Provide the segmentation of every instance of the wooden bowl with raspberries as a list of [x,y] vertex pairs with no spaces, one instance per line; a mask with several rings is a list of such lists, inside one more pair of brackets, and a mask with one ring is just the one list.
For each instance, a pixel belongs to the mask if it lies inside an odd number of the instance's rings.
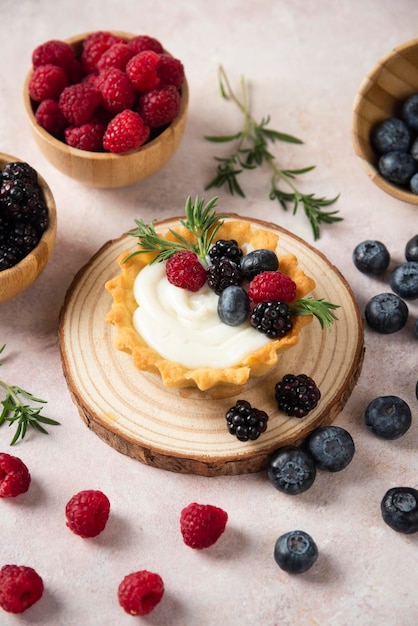
[[10,300],[28,288],[39,276],[46,266],[55,244],[57,225],[56,208],[54,198],[48,184],[31,165],[7,154],[0,153],[0,303]]
[[109,188],[126,186],[140,181],[160,170],[176,151],[184,133],[188,108],[189,92],[182,62],[167,52],[158,40],[148,35],[137,35],[116,31],[94,31],[63,40],[49,40],[37,46],[32,52],[32,67],[24,84],[24,103],[27,116],[35,140],[42,153],[62,173],[80,182],[94,187]]
[[364,79],[353,104],[352,125],[352,137],[354,150],[369,178],[385,192],[402,201],[411,204],[418,204],[418,143],[416,139],[418,134],[418,38],[399,45],[377,62]]

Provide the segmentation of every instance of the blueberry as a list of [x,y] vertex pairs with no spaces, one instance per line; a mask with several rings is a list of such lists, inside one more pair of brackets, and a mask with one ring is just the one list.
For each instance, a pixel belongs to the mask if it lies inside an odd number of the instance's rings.
[[316,543],[308,533],[298,530],[294,530],[286,533],[280,536],[275,543],[274,552],[274,559],[281,569],[292,574],[299,574],[305,572],[312,567],[318,557],[318,549]]
[[418,338],[418,317],[415,321],[414,328],[414,332],[416,337]]
[[404,435],[411,426],[412,416],[409,405],[402,399],[396,396],[389,395],[375,398],[367,406],[364,416],[366,425],[373,434],[384,439],[391,440],[397,439]]
[[378,153],[383,154],[394,151],[402,152],[406,153],[409,149],[412,138],[411,132],[406,122],[400,119],[394,118],[389,118],[380,123],[373,129],[371,137],[372,144]]
[[230,285],[223,290],[219,296],[217,309],[220,320],[224,323],[230,326],[237,326],[243,323],[248,317],[250,309],[250,301],[246,292],[242,287],[234,285]]
[[353,261],[358,270],[364,273],[369,274],[378,275],[384,272],[387,268],[390,262],[390,255],[386,247],[382,242],[375,240],[365,240],[356,246],[352,254]]
[[408,487],[395,487],[388,490],[385,494],[381,502],[381,511],[384,522],[394,530],[404,534],[410,534],[418,532],[418,490]]
[[398,266],[392,271],[390,279],[390,286],[395,293],[402,298],[410,300],[418,298],[418,261],[406,261]]
[[416,172],[417,164],[413,157],[408,153],[394,151],[383,154],[378,161],[378,169],[383,177],[390,182],[402,185],[407,184],[411,178]]
[[269,479],[275,488],[280,491],[292,495],[297,495],[309,489],[312,485],[316,476],[316,468],[315,463],[310,455],[297,447],[287,446],[276,451],[270,463],[268,470],[268,475]]
[[[409,182],[410,188],[410,189],[414,194],[418,194],[418,173],[415,173],[411,178]],[[418,155],[416,158],[418,159]]]
[[258,274],[264,271],[276,271],[280,265],[277,256],[273,251],[266,249],[258,249],[250,252],[241,258],[240,263],[240,268],[243,273],[245,278],[250,281]]
[[418,94],[416,93],[410,96],[404,101],[401,112],[401,116],[402,118],[412,130],[417,131],[418,129]]
[[418,263],[418,234],[414,236],[407,242],[405,249],[405,256],[407,261],[417,261]]
[[348,431],[338,426],[325,426],[315,429],[310,435],[307,442],[307,448],[314,461],[319,469],[331,472],[337,472],[343,470],[351,461],[354,455],[355,449],[354,441]]
[[365,318],[368,325],[377,332],[384,334],[390,334],[398,331],[404,327],[407,321],[409,311],[405,302],[398,296],[392,293],[381,293],[371,298],[368,302],[365,309]]

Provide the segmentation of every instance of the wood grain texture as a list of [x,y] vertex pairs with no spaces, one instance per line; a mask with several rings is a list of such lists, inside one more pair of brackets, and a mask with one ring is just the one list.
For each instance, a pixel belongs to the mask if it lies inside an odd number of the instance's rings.
[[[159,376],[136,371],[130,356],[115,349],[112,340],[114,329],[103,320],[111,305],[111,295],[104,289],[105,282],[118,273],[116,259],[122,251],[135,249],[135,243],[129,235],[107,242],[78,273],[68,291],[60,315],[59,338],[64,373],[73,399],[83,420],[99,437],[117,450],[146,464],[176,472],[215,476],[256,472],[266,467],[271,453],[283,445],[300,442],[313,428],[333,421],[345,405],[360,375],[364,352],[363,325],[353,294],[340,272],[319,252],[299,238],[273,224],[252,220],[254,224],[278,233],[281,252],[297,254],[301,268],[314,277],[317,284],[312,295],[341,305],[337,312],[339,319],[330,332],[321,329],[316,319],[304,328],[298,345],[284,354],[275,368],[266,376],[251,380],[242,388],[224,386],[205,392],[194,389],[168,389],[163,386]],[[303,419],[289,418],[278,412],[274,399],[274,385],[285,373],[311,374],[321,391],[322,397],[318,407]],[[245,398],[254,406],[267,412],[269,416],[268,430],[254,442],[242,443],[229,434],[226,428],[225,413],[240,398]],[[165,229],[178,224],[177,218],[156,225]],[[242,220],[247,218],[231,216]]]
[[418,40],[412,40],[395,48],[375,65],[365,78],[354,101],[352,119],[352,137],[354,150],[369,178],[385,192],[402,201],[413,204],[418,204],[418,196],[407,189],[390,183],[381,176],[378,170],[378,156],[374,151],[370,142],[371,131],[375,125],[391,117],[399,117],[402,102],[409,96],[418,92]]

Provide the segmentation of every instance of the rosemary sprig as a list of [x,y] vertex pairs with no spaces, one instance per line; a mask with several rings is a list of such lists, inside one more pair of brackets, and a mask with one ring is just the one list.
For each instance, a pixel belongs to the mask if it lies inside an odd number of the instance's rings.
[[[16,429],[10,445],[14,445],[19,439],[23,440],[29,426],[42,433],[48,434],[48,431],[41,425],[59,425],[59,422],[41,415],[42,407],[34,407],[29,404],[24,404],[20,398],[28,400],[33,403],[45,404],[47,401],[36,397],[29,392],[16,385],[9,385],[0,379],[0,386],[5,390],[6,394],[5,398],[0,403],[3,407],[0,417],[0,426],[9,421],[9,426],[15,425]],[[4,351],[5,345],[0,348],[0,354]]]
[[289,308],[292,314],[300,316],[313,314],[318,320],[322,329],[326,327],[329,330],[331,330],[331,324],[338,319],[338,318],[334,312],[339,306],[326,301],[324,299],[300,298],[300,299],[290,304]]
[[278,166],[275,158],[270,149],[270,144],[280,141],[296,144],[303,144],[302,140],[288,134],[269,128],[270,116],[264,117],[258,124],[252,117],[248,103],[247,86],[245,80],[241,78],[241,99],[237,97],[232,89],[224,68],[219,66],[219,84],[222,97],[235,103],[242,113],[244,117],[242,130],[234,134],[217,136],[205,136],[207,140],[217,143],[235,142],[234,148],[229,156],[223,158],[215,157],[217,164],[216,174],[206,187],[208,189],[226,186],[231,195],[235,194],[246,197],[238,178],[244,170],[251,170],[266,164],[272,172],[269,199],[278,201],[285,211],[289,205],[293,205],[293,214],[295,214],[299,206],[303,207],[306,216],[310,222],[315,240],[320,237],[320,223],[330,224],[344,219],[336,215],[338,211],[328,211],[323,209],[337,202],[339,195],[332,198],[319,197],[312,193],[306,194],[299,190],[295,181],[298,176],[313,170],[316,166],[311,166],[298,169],[282,169]]
[[157,253],[151,263],[167,260],[177,252],[183,250],[193,250],[200,258],[205,259],[209,249],[226,215],[218,214],[214,209],[218,197],[211,198],[205,205],[205,200],[197,197],[193,204],[190,195],[185,202],[185,219],[180,220],[181,225],[195,236],[195,242],[189,242],[181,235],[172,229],[168,231],[175,237],[175,241],[168,240],[160,236],[155,230],[153,221],[147,225],[141,220],[134,220],[138,228],[127,233],[138,239],[139,249],[129,255],[124,262],[136,255],[146,253]]

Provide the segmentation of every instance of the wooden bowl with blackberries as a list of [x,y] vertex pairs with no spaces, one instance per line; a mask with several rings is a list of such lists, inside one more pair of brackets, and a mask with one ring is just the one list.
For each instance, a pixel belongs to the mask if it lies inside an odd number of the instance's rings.
[[32,65],[24,84],[24,106],[33,136],[43,155],[62,173],[89,186],[103,188],[121,187],[138,182],[159,171],[174,154],[184,133],[187,115],[189,94],[183,62],[167,52],[160,41],[148,35],[137,35],[116,31],[94,31],[63,40],[52,39],[39,44],[32,52]]
[[31,165],[10,155],[0,153],[0,303],[10,300],[28,288],[39,276],[46,266],[55,244],[57,226],[56,207],[52,193],[47,183]]
[[369,178],[385,192],[402,201],[411,204],[418,204],[418,38],[397,46],[377,63],[368,74],[361,85],[353,106],[352,135],[354,149]]

